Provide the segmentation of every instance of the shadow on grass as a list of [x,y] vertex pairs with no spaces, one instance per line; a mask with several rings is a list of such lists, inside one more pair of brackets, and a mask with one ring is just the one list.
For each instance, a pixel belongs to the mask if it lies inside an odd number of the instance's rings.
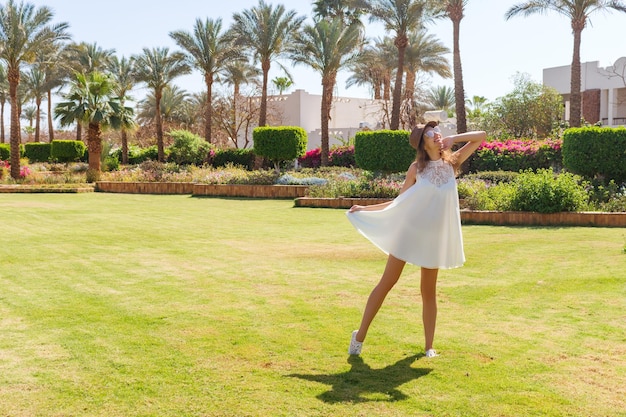
[[409,397],[397,388],[401,385],[424,376],[431,372],[431,368],[413,368],[410,364],[424,355],[414,355],[401,360],[394,364],[381,369],[374,369],[367,365],[360,356],[351,355],[348,359],[351,369],[346,372],[335,374],[307,375],[303,374],[291,374],[287,376],[330,385],[331,389],[317,396],[317,398],[327,403],[383,401],[393,402],[407,399]]

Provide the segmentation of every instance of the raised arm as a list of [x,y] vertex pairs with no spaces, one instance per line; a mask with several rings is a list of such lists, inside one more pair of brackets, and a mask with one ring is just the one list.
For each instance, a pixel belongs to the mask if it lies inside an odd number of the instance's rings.
[[449,136],[442,139],[442,142],[444,149],[450,149],[454,143],[466,143],[463,147],[454,152],[455,160],[455,164],[458,168],[464,161],[468,159],[471,154],[476,151],[482,142],[486,140],[486,132],[482,131],[473,131]]

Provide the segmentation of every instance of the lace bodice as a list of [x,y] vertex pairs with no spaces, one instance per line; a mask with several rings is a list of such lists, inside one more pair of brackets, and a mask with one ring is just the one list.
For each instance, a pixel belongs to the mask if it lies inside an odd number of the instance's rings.
[[451,165],[445,162],[441,159],[434,161],[428,161],[426,166],[423,171],[419,174],[419,178],[424,178],[437,187],[440,187],[446,184],[451,180],[455,180],[454,171]]

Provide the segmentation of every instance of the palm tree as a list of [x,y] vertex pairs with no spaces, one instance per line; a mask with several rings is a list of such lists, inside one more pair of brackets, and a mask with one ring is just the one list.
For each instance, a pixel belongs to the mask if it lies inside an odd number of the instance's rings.
[[581,122],[581,73],[580,50],[582,30],[586,27],[591,14],[597,11],[607,11],[611,9],[623,12],[626,12],[626,2],[619,0],[531,0],[512,6],[505,14],[506,20],[518,15],[528,16],[537,13],[545,13],[549,11],[553,11],[570,19],[574,37],[573,54],[571,69],[571,90],[570,125],[575,127],[579,127]]
[[340,18],[347,24],[358,22],[360,22],[360,18],[365,12],[368,4],[363,0],[316,0],[313,2],[314,10],[314,16],[322,18]]
[[286,76],[287,77],[275,77],[272,81],[272,82],[279,93],[279,95],[282,95],[284,91],[285,91],[294,84],[290,77]]
[[54,140],[54,129],[52,103],[52,90],[62,86],[67,79],[71,76],[71,71],[67,63],[67,48],[61,45],[55,44],[47,51],[41,51],[37,58],[37,65],[44,73],[47,101],[47,114],[48,134],[50,142]]
[[460,23],[464,16],[464,10],[469,0],[445,0],[439,5],[443,10],[443,14],[451,20],[453,25],[453,58],[454,78],[455,104],[457,127],[457,133],[463,133],[467,131],[464,84],[460,51]]
[[21,135],[19,128],[19,110],[17,94],[17,90],[20,83],[20,74],[21,64],[34,61],[36,51],[43,50],[50,45],[60,41],[69,39],[69,35],[65,32],[69,25],[63,23],[48,25],[53,16],[52,10],[44,6],[37,9],[30,3],[23,3],[18,4],[13,0],[8,0],[4,6],[0,8],[0,57],[7,65],[7,76],[9,83],[9,92],[11,108],[10,136],[11,148],[11,177],[17,179],[20,175],[20,162],[19,147]]
[[281,56],[292,41],[293,35],[298,31],[305,17],[297,17],[295,10],[287,11],[283,5],[274,6],[266,4],[263,0],[259,0],[258,5],[241,13],[234,13],[233,18],[234,22],[232,29],[237,37],[237,44],[249,49],[252,53],[256,61],[260,61],[263,74],[261,105],[259,120],[259,126],[265,126],[267,121],[267,102],[268,76],[272,61]]
[[470,117],[480,117],[483,111],[488,104],[488,100],[486,97],[474,95],[471,99],[466,99],[466,104],[469,108],[468,115]]
[[[114,49],[103,49],[95,43],[88,43],[82,42],[78,44],[74,43],[69,45],[66,49],[65,55],[68,60],[67,66],[69,66],[71,72],[80,72],[88,74],[94,71],[102,71],[106,69],[110,63],[115,51]],[[78,121],[77,123],[76,140],[81,140],[82,136],[82,127]]]
[[253,84],[260,85],[259,78],[263,74],[258,68],[245,61],[236,61],[228,64],[225,70],[223,83],[233,86],[232,103],[230,122],[225,128],[235,145],[238,146],[237,137],[238,139],[238,123],[237,119],[238,105],[238,100],[241,95],[240,89],[243,84]]
[[321,166],[328,166],[329,144],[329,123],[333,97],[333,90],[336,84],[337,73],[343,68],[355,62],[358,57],[358,52],[364,41],[360,23],[356,22],[347,25],[340,17],[331,19],[320,19],[313,25],[308,25],[303,28],[302,32],[298,33],[290,51],[290,58],[296,63],[306,64],[319,73],[322,78],[321,131]]
[[[34,64],[27,73],[24,74],[23,80],[24,86],[29,92],[29,96],[32,97],[35,103],[34,109],[36,114],[29,120],[32,128],[32,120],[35,119],[36,123],[34,132],[35,134],[35,142],[39,142],[40,140],[41,103],[48,90],[48,86],[46,85],[45,72],[38,66]],[[23,112],[27,112],[25,108]]]
[[64,96],[66,101],[59,103],[55,108],[55,117],[59,119],[62,126],[72,125],[77,120],[88,125],[87,138],[87,143],[89,155],[89,168],[94,172],[100,172],[102,147],[102,140],[101,136],[102,130],[110,127],[117,129],[123,127],[130,128],[133,124],[133,108],[122,106],[118,97],[115,97],[115,81],[108,75],[95,70],[87,74],[75,73],[75,78],[72,82],[69,93]]
[[386,29],[395,32],[394,44],[398,51],[398,55],[396,71],[396,77],[394,85],[393,96],[391,120],[391,130],[398,130],[400,122],[400,110],[402,98],[402,92],[404,68],[405,52],[408,45],[408,33],[422,27],[428,8],[428,0],[370,0],[370,20],[374,21],[379,20],[383,22]]
[[415,91],[416,75],[419,71],[430,74],[435,73],[443,78],[450,78],[452,75],[448,60],[443,56],[451,52],[434,35],[430,34],[423,30],[409,34],[409,44],[406,50],[405,60],[407,77],[406,79],[405,96],[407,100],[413,100]]
[[4,113],[4,110],[8,93],[9,91],[9,87],[6,70],[4,65],[0,64],[0,143],[5,143]]
[[430,105],[436,109],[440,109],[448,111],[455,106],[455,93],[453,89],[449,87],[445,86],[439,86],[437,87],[432,87],[427,95],[426,100]]
[[167,85],[162,91],[161,98],[159,101],[160,111],[156,112],[156,99],[154,91],[148,93],[145,98],[138,103],[138,110],[137,118],[140,124],[149,124],[155,121],[156,115],[160,113],[162,122],[164,126],[179,125],[180,123],[179,111],[185,104],[189,96],[186,91],[174,85]]
[[195,67],[200,70],[203,75],[207,91],[207,103],[205,103],[205,129],[204,133],[206,141],[211,142],[212,132],[213,95],[212,88],[216,75],[225,68],[227,63],[245,59],[240,49],[234,45],[231,34],[222,33],[222,19],[203,21],[197,18],[193,34],[183,31],[170,32],[170,37],[174,39],[176,43],[190,55],[190,59]]
[[[134,58],[136,62],[135,69],[136,67],[135,79],[146,84],[154,93],[155,109],[160,109],[163,89],[171,83],[176,77],[187,74],[191,71],[190,65],[186,62],[185,55],[177,52],[170,54],[169,48],[154,48],[152,49],[144,48],[142,54]],[[160,111],[155,111],[155,121],[158,151],[158,160],[164,163],[165,157],[163,135],[162,116]]]
[[[115,83],[114,91],[119,100],[122,107],[125,105],[125,101],[130,98],[128,94],[134,87],[136,82],[134,76],[134,60],[123,57],[120,60],[117,56],[113,56],[108,66],[108,71]],[[121,132],[122,154],[122,164],[128,164],[128,130],[122,125]]]

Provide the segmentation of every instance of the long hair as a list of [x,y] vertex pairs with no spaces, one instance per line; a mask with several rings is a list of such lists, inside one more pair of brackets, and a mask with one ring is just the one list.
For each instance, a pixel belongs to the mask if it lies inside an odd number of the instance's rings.
[[[415,161],[417,164],[417,172],[420,173],[423,171],[427,164],[427,162],[431,160],[430,157],[424,148],[424,142],[423,137],[424,133],[428,127],[435,128],[438,124],[437,122],[431,121],[426,124],[422,129],[421,134],[417,141],[417,151]],[[450,150],[446,150],[441,153],[441,158],[455,168],[455,174],[457,170],[455,162],[457,161],[453,154]]]

